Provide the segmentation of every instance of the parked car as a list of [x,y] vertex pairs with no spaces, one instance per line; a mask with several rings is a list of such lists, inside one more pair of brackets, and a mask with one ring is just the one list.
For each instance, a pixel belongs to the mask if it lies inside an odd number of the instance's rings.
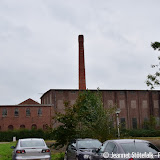
[[13,145],[11,148],[14,149],[12,153],[12,160],[51,160],[51,157],[50,150],[47,146],[44,140],[39,138],[29,138],[25,139],[19,139],[15,148]]
[[95,139],[91,139],[85,138],[87,139],[77,139],[70,142],[67,147],[65,154],[64,160],[89,160],[89,156],[94,153],[91,151],[100,147],[102,143],[99,140]]
[[132,160],[137,159],[135,160],[142,159],[160,159],[158,156],[159,149],[157,148],[152,144],[148,141],[143,140],[131,139],[121,139],[117,140],[108,140],[102,144],[102,145],[99,149],[92,151],[95,153],[89,157],[92,160],[106,160],[104,159],[113,160]]

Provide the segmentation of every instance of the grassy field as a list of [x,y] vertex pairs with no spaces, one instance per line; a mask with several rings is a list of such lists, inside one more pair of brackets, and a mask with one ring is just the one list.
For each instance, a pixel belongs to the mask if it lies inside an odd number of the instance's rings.
[[[11,160],[12,158],[11,154],[12,156],[12,149],[9,147],[14,146],[15,146],[16,143],[15,142],[12,142],[8,143],[0,143],[0,160]],[[64,153],[52,153],[52,160],[63,160]]]
[[10,143],[4,143],[0,144],[0,160],[11,160],[12,149],[10,147],[15,145],[16,144],[12,142]]

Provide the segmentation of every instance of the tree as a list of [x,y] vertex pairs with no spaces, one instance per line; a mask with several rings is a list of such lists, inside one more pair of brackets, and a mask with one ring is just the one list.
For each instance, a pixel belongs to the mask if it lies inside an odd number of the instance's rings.
[[79,93],[78,97],[75,104],[71,106],[69,102],[65,102],[65,113],[57,113],[54,119],[59,122],[59,126],[53,130],[53,134],[55,135],[55,141],[56,139],[55,147],[60,146],[58,147],[62,147],[65,145],[70,141],[76,138],[95,138],[100,140],[103,141],[110,137],[113,137],[115,134],[113,126],[113,119],[115,111],[114,107],[108,109],[104,109],[102,99],[101,93],[99,91],[93,92],[86,90],[88,91],[83,91]]
[[156,129],[156,123],[157,125],[156,119],[152,114],[149,119],[150,120],[145,120],[143,124],[143,128],[145,129],[149,129],[152,130]]
[[[152,90],[153,88],[154,90],[155,86],[159,86],[160,84],[160,61],[159,64],[151,65],[152,68],[158,68],[158,70],[153,74],[149,74],[147,77],[146,83],[148,87],[149,85]],[[160,43],[158,42],[153,42],[155,43],[151,43],[151,47],[155,50],[156,50],[160,51]],[[160,60],[160,55],[158,58],[159,62]]]

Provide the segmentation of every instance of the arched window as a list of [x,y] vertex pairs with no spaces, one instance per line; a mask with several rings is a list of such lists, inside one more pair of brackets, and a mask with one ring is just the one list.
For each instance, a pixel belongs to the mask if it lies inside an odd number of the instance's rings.
[[38,108],[38,116],[42,116],[42,108]]
[[30,108],[27,108],[26,111],[26,116],[30,116],[31,115]]
[[14,129],[13,125],[9,125],[8,128],[8,130],[13,130]]
[[20,125],[20,129],[25,129],[25,125]]
[[46,124],[43,125],[43,129],[45,132],[48,128],[48,125]]
[[35,124],[34,123],[31,127],[31,129],[37,129],[37,125]]
[[15,108],[14,115],[14,116],[18,117],[16,116],[19,116],[19,112],[18,108]]

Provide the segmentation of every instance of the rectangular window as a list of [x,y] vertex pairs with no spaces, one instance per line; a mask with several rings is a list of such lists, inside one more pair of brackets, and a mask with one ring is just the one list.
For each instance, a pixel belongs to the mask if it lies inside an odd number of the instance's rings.
[[113,105],[113,100],[108,100],[108,107],[112,107]]
[[26,116],[30,116],[31,115],[30,108],[27,108],[26,111]]
[[119,100],[119,106],[121,109],[125,108],[125,100]]
[[15,108],[14,115],[15,117],[19,116],[19,112],[18,108]]
[[148,108],[147,100],[143,100],[142,103],[142,108]]
[[136,100],[131,100],[131,108],[135,109],[136,107]]
[[42,116],[42,109],[40,107],[38,110],[38,116]]
[[125,119],[126,118],[120,118],[121,129],[122,127],[123,129],[126,128]]
[[136,118],[132,118],[132,125],[133,129],[137,129],[137,119]]
[[149,129],[149,122],[147,117],[144,118],[143,127],[145,129]]
[[159,100],[154,100],[153,103],[154,104],[154,108],[157,108],[158,110],[159,106]]
[[6,117],[7,115],[7,109],[5,108],[3,108],[2,113],[2,117]]

